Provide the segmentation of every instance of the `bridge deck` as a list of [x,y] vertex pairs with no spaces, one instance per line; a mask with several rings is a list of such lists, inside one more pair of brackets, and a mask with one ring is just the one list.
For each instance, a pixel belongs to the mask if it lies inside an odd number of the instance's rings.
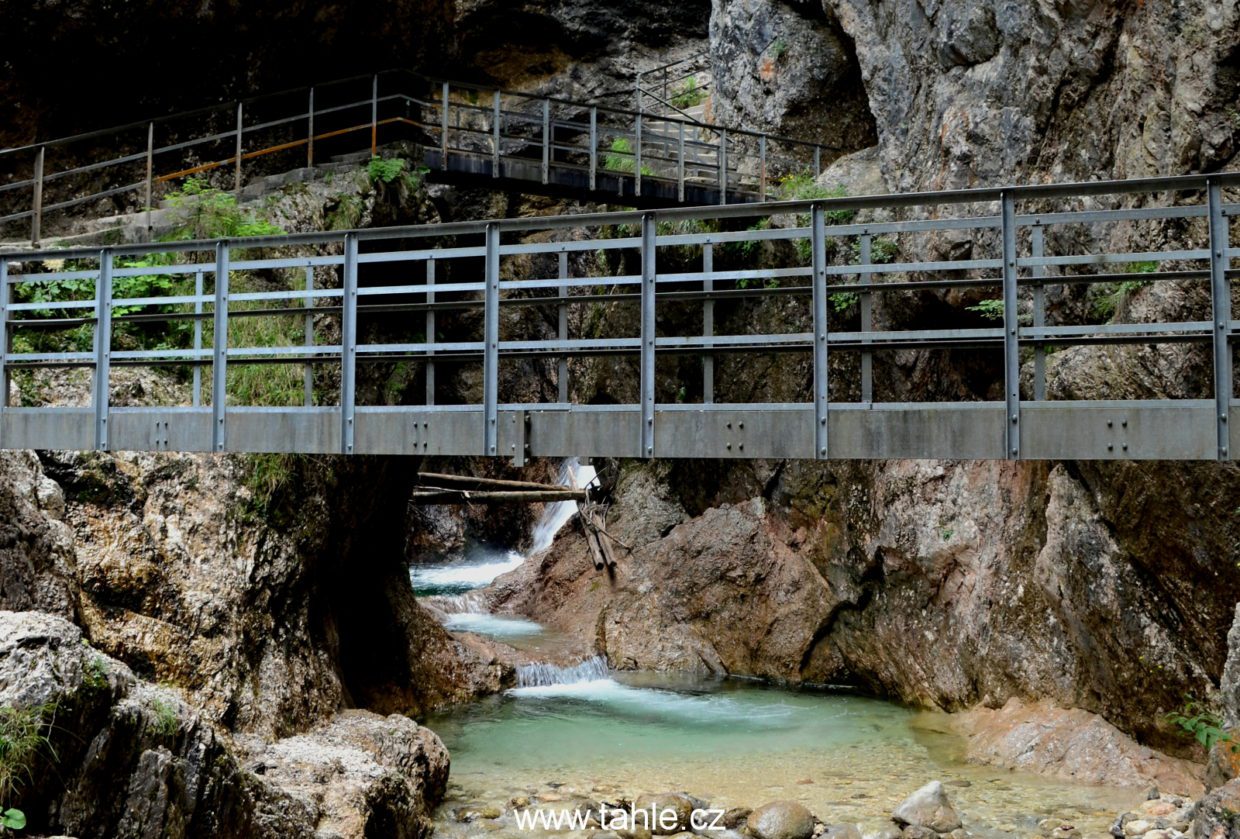
[[[90,373],[76,408],[40,405],[36,394],[0,410],[0,448],[472,455],[703,458],[1233,459],[1240,408],[1234,397],[1234,344],[1240,331],[1231,296],[1237,255],[1230,223],[1240,206],[1224,199],[1240,185],[1240,174],[1223,175],[516,219],[209,242],[182,242],[0,255],[0,367],[6,396],[16,375],[28,384],[39,369],[82,369]],[[1112,392],[1133,398],[1101,401],[1057,400],[1050,384],[1057,350],[1075,346],[1096,353],[1118,344],[1154,354],[1188,344],[1212,370],[1212,388],[1185,399],[1152,399],[1143,382],[1116,380]],[[984,354],[1001,370],[1003,401],[915,403],[886,399],[874,362],[908,350]],[[1048,306],[1049,293],[1084,284],[1130,294],[1149,284],[1174,282],[1208,290],[1210,307],[1188,319],[1151,322]],[[941,328],[885,330],[874,314],[883,301],[912,292],[940,294]],[[168,406],[141,405],[115,387],[117,371],[128,366],[160,369],[183,377],[184,387]],[[574,403],[575,381],[589,357],[611,365],[606,405]],[[390,405],[373,384],[399,369],[426,392],[422,405]],[[295,373],[295,393],[275,408],[244,403],[268,376]],[[802,402],[724,401],[763,392],[763,378],[774,375]],[[913,258],[946,233],[957,256]],[[439,404],[466,381],[467,404]],[[781,331],[754,332],[778,310]],[[556,394],[542,403],[527,400],[547,386]],[[862,220],[855,213],[877,209],[885,220]],[[358,379],[364,365],[379,365],[376,377]],[[1160,242],[1153,251],[1114,242]],[[235,376],[258,369],[245,388]],[[767,306],[756,320],[744,306]]]

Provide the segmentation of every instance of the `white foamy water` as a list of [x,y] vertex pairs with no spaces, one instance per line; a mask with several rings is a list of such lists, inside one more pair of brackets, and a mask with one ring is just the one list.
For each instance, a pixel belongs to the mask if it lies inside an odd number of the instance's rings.
[[[532,554],[541,553],[550,547],[558,533],[578,512],[578,505],[576,501],[564,501],[547,504],[532,533]],[[569,458],[562,462],[557,481],[558,485],[581,489],[588,487],[598,478],[594,466],[581,465],[577,458]]]
[[458,612],[447,615],[443,624],[448,630],[472,632],[498,638],[510,638],[536,635],[544,631],[540,624],[529,620],[482,613]]
[[519,666],[517,673],[518,689],[570,685],[610,679],[610,672],[605,659],[600,656],[595,656],[574,666],[564,667],[543,663],[535,663]]
[[486,586],[499,576],[520,566],[526,557],[511,551],[504,554],[483,554],[479,558],[456,564],[413,567],[410,572],[411,581],[416,591],[434,593],[461,592]]

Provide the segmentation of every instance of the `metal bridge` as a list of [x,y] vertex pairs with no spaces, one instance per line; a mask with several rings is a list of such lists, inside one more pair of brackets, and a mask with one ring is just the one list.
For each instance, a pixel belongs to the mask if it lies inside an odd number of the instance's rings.
[[[0,361],[6,398],[0,413],[0,448],[503,456],[605,456],[641,458],[1233,459],[1240,437],[1231,363],[1240,323],[1232,310],[1233,219],[1240,206],[1224,199],[1240,186],[1240,174],[1215,175],[518,219],[219,241],[180,242],[0,255]],[[1155,399],[1136,382],[1116,381],[1113,390],[1130,398],[1101,401],[1060,400],[1047,390],[1057,351],[1101,352],[1110,344],[1157,352],[1177,343],[1197,347],[1201,367],[1213,366],[1213,387],[1187,398]],[[994,401],[893,402],[874,366],[886,354],[910,350],[992,359],[1001,376],[1002,398]],[[1144,322],[1047,303],[1075,286],[1131,287],[1183,283],[1203,305],[1176,320]],[[885,331],[874,315],[916,293],[936,295],[944,326]],[[162,369],[179,388],[165,405],[116,383],[134,367]],[[608,364],[607,405],[574,402],[580,375],[595,375]],[[51,375],[82,386],[76,396],[41,402],[39,383]],[[762,402],[765,378],[790,381],[801,402]],[[372,386],[402,370],[422,405]],[[294,386],[257,405],[270,383],[292,370]],[[8,405],[12,379],[22,399]]]
[[[759,201],[775,197],[778,176],[819,172],[832,149],[787,138],[705,124],[675,106],[677,85],[696,77],[690,72],[662,80],[661,96],[639,81],[633,110],[427,78],[410,72],[394,71],[262,96],[236,103],[0,151],[0,231],[24,231],[37,247],[52,225],[83,207],[109,200],[150,210],[170,186],[185,177],[214,173],[228,178],[238,195],[253,175],[313,166],[334,155],[377,153],[381,147],[402,142],[411,143],[430,180],[567,196],[641,208]],[[695,86],[690,93],[695,99],[706,94]]]

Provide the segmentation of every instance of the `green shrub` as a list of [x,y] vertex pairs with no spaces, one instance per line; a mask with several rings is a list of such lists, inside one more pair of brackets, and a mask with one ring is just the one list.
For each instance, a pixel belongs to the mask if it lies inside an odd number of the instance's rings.
[[280,235],[286,231],[266,220],[258,217],[252,212],[238,207],[235,195],[211,187],[205,178],[187,178],[180,189],[169,194],[166,201],[179,215],[177,229],[167,239],[172,240],[188,240]]
[[[56,756],[46,735],[55,714],[55,706],[50,704],[30,708],[0,707],[0,801],[8,805],[13,803],[21,787],[32,779],[35,762],[41,752],[47,752],[54,761]],[[0,814],[0,824],[11,829],[23,829],[26,821],[23,811],[7,806]]]
[[671,104],[678,109],[684,110],[695,107],[703,102],[706,98],[706,92],[700,87],[696,76],[689,76],[674,93],[671,99]]
[[175,704],[161,698],[155,698],[150,705],[156,719],[151,729],[159,736],[170,737],[176,734],[180,728],[180,720],[178,710]]
[[1166,720],[1182,730],[1184,734],[1193,738],[1209,752],[1219,742],[1230,743],[1233,752],[1240,751],[1240,744],[1234,743],[1231,734],[1224,729],[1221,717],[1207,707],[1204,703],[1186,696],[1184,706],[1179,710],[1166,714]]
[[[636,170],[636,157],[632,144],[627,138],[617,137],[612,141],[609,153],[604,156],[604,169],[610,171],[633,174]],[[641,168],[641,174],[646,177],[654,174],[644,163]]]
[[994,298],[981,301],[975,305],[967,307],[967,310],[980,314],[984,319],[1000,321],[1004,319],[1005,311],[1005,302],[1000,298]]

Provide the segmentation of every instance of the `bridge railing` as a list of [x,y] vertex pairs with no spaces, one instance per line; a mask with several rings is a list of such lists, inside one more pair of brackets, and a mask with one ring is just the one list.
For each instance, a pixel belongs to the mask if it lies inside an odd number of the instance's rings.
[[653,186],[661,184],[664,201],[683,203],[695,184],[710,188],[710,203],[759,200],[775,195],[766,171],[821,170],[824,149],[794,140],[708,126],[688,120],[660,117],[656,128],[639,112],[429,78],[401,70],[270,94],[224,105],[0,151],[0,232],[28,231],[30,241],[37,247],[51,223],[78,215],[89,205],[102,216],[129,207],[150,212],[166,192],[187,176],[210,177],[238,192],[257,175],[314,165],[333,155],[378,150],[380,145],[409,139],[438,154],[432,165],[445,171],[454,164],[547,185],[571,175],[569,182],[618,199],[650,198]]
[[[475,455],[664,457],[1106,459],[1231,459],[1240,436],[1233,368],[1237,321],[1231,293],[1237,255],[1231,223],[1240,174],[1123,182],[1036,186],[462,223],[205,242],[180,242],[0,255],[0,365],[6,397],[0,415],[0,447]],[[961,392],[963,377],[929,390],[938,401],[909,402],[907,376],[916,358],[920,377],[962,369],[984,382],[973,395]],[[1102,398],[1089,399],[1056,381],[1058,364],[1092,366]],[[887,327],[900,311],[918,311],[917,326]],[[1146,289],[1162,286],[1182,296],[1172,305]]]

